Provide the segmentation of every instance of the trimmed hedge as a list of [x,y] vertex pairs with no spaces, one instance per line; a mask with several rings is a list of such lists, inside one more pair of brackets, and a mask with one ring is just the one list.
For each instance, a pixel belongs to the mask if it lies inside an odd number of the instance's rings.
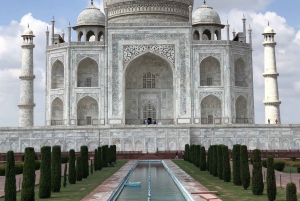
[[[25,155],[22,155],[22,160],[21,158],[22,162],[24,162],[24,159]],[[38,159],[36,155],[35,153],[35,160],[39,160]]]
[[5,194],[5,201],[16,201],[16,186],[15,169],[15,165],[14,152],[12,151],[8,151],[6,156],[7,162],[6,166],[5,183],[5,190],[4,188]]
[[276,200],[277,189],[276,188],[275,172],[274,169],[274,160],[273,156],[268,156],[267,161],[267,194],[269,201],[273,201]]
[[265,168],[267,168],[267,160],[265,159],[263,160],[262,161],[262,166]]
[[214,145],[213,147],[213,151],[212,166],[212,173],[214,177],[218,177],[218,150],[217,145]]
[[263,181],[262,168],[261,157],[261,153],[259,149],[255,149],[254,151],[253,149],[253,159],[252,180],[252,191],[254,195],[262,195],[264,190],[264,185]]
[[248,160],[248,154],[247,147],[246,145],[242,145],[240,148],[240,170],[242,185],[245,190],[250,186],[250,174]]
[[98,164],[97,160],[98,158],[98,151],[99,150],[95,149],[94,154],[94,170],[97,171],[98,169]]
[[34,148],[32,147],[29,147],[25,148],[25,155],[24,159],[23,176],[22,186],[21,197],[21,201],[34,201],[35,199],[35,193],[34,189],[35,185],[35,155]]
[[207,160],[206,169],[209,173],[210,171],[210,165],[211,151],[211,145],[208,149]]
[[112,145],[110,146],[111,150],[111,158],[112,156],[111,161],[112,162],[116,162],[117,158],[116,157],[116,145]]
[[[16,175],[21,174],[23,174],[23,162],[19,162],[21,163],[15,163],[15,171]],[[5,171],[6,173],[5,168],[6,170],[6,165],[1,165],[0,168],[0,176],[5,176]]]
[[242,184],[240,170],[240,149],[241,145],[237,144],[233,145],[232,155],[233,171],[233,181],[234,185],[241,186]]
[[87,178],[89,175],[89,171],[88,156],[88,147],[86,146],[81,146],[80,153],[80,154],[82,158],[82,178]]
[[69,169],[68,180],[70,184],[75,184],[76,182],[76,174],[75,159],[75,153],[74,149],[71,149],[69,153],[70,157],[69,165]]
[[200,153],[201,145],[196,145],[196,167],[200,167]]
[[185,161],[189,161],[189,144],[186,144],[185,147],[184,159]]
[[108,159],[108,153],[109,155],[108,150],[108,145],[105,145],[101,147],[102,149],[102,167],[107,167],[107,163],[109,162]]
[[66,187],[67,183],[67,164],[66,162],[64,169],[64,176],[63,183],[63,187]]
[[61,147],[59,146],[53,146],[52,149],[52,160],[51,177],[51,188],[52,192],[60,192],[61,184]]
[[61,156],[61,164],[68,163],[69,161],[69,156]]
[[274,160],[274,169],[281,172],[282,171],[284,170],[285,166],[285,161],[283,160]]
[[81,156],[78,156],[76,160],[76,180],[78,181],[82,181],[82,165],[83,167],[82,163],[82,159]]
[[201,145],[200,150],[199,163],[199,167],[201,171],[205,171],[206,169],[206,155],[205,148],[206,147],[202,146]]
[[51,146],[43,146],[41,149],[41,167],[39,185],[39,198],[50,198],[51,196]]
[[98,167],[99,172],[101,170],[103,166],[102,159],[102,148],[100,147],[98,147],[98,154],[97,152],[98,156],[97,162],[99,164],[97,165]]
[[297,189],[295,184],[291,182],[290,184],[289,182],[286,186],[286,201],[297,201]]
[[231,174],[230,159],[229,155],[228,148],[227,146],[222,146],[223,166],[223,178],[224,182],[230,182],[231,180]]
[[94,164],[93,166],[93,160],[91,160],[90,171],[92,176],[93,172],[93,168]]
[[223,161],[222,146],[224,145],[217,145],[217,162],[218,160],[217,164],[218,168],[217,166],[218,170],[218,176],[220,180],[223,180]]

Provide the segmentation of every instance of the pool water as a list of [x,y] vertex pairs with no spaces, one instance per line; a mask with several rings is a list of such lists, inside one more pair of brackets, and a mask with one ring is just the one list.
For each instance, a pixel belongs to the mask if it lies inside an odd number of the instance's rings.
[[[151,162],[151,201],[184,201],[186,200],[170,176],[165,168],[162,163]],[[122,191],[116,201],[139,201],[148,200],[148,177],[149,163],[140,162],[135,169],[132,174],[128,181],[129,182],[141,182],[141,187],[124,187]]]

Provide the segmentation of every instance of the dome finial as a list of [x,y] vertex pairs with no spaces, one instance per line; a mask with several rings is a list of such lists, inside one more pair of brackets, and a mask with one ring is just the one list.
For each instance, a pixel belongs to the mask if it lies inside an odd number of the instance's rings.
[[206,0],[204,0],[204,5],[206,5]]
[[93,5],[93,0],[91,0],[91,5]]

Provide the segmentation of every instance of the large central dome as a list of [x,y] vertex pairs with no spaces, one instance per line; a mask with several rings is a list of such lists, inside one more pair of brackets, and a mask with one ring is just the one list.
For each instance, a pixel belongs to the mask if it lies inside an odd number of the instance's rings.
[[189,22],[189,6],[193,6],[195,0],[103,0],[103,5],[108,8],[108,19],[110,23],[137,23],[174,22]]

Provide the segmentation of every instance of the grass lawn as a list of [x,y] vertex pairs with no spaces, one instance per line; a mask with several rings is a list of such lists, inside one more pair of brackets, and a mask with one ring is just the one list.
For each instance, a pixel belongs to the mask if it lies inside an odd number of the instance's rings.
[[[208,171],[201,171],[195,166],[191,163],[181,160],[174,160],[172,161],[176,164],[183,170],[200,183],[212,191],[218,191],[218,196],[224,201],[264,201],[268,200],[266,192],[266,183],[264,193],[263,195],[253,195],[252,193],[251,186],[247,189],[249,190],[244,190],[242,186],[235,186],[232,182],[228,183],[223,182],[223,181],[218,178],[211,175],[210,175]],[[277,188],[277,192],[276,201],[284,201],[286,200],[286,196],[285,189],[283,189]],[[298,197],[300,196],[298,193]]]
[[[87,195],[97,187],[108,178],[118,171],[122,166],[128,162],[128,160],[118,160],[116,166],[117,167],[104,168],[100,171],[94,172],[93,175],[90,174],[87,179],[83,179],[83,180],[72,185],[68,183],[66,187],[61,186],[61,192],[55,193],[52,192],[51,197],[52,198],[46,199],[39,199],[38,194],[39,189],[37,185],[35,188],[35,200],[38,201],[46,200],[61,201],[79,201]],[[17,194],[17,200],[21,200],[21,194],[19,191]],[[0,201],[4,200],[4,198],[1,198]],[[63,177],[62,179],[62,184],[63,182]]]

